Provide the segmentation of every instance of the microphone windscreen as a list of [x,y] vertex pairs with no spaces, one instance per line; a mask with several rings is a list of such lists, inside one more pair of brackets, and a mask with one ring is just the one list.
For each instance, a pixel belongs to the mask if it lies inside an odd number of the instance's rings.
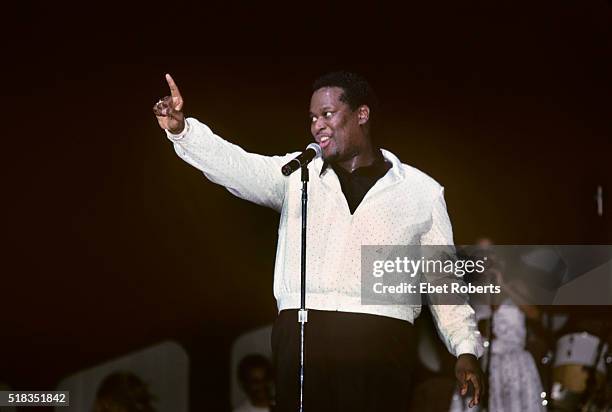
[[318,157],[320,157],[322,154],[322,150],[318,143],[310,143],[307,147],[306,149],[313,149],[316,153],[315,158]]

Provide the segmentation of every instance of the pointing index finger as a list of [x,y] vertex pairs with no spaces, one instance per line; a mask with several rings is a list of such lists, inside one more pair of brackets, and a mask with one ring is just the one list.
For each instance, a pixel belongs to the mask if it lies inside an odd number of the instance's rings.
[[171,96],[175,98],[182,98],[179,90],[176,84],[170,74],[166,74],[165,76],[171,92]]

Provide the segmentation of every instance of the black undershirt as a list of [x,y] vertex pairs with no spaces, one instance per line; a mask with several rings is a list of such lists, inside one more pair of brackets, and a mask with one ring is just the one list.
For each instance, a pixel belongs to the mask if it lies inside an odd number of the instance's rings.
[[[376,150],[377,155],[374,162],[370,165],[357,168],[351,173],[336,164],[329,164],[337,175],[344,195],[347,201],[351,214],[353,214],[367,193],[381,177],[383,177],[392,166],[391,163],[385,161],[380,150]],[[322,172],[324,172],[328,164],[326,163],[323,167]]]

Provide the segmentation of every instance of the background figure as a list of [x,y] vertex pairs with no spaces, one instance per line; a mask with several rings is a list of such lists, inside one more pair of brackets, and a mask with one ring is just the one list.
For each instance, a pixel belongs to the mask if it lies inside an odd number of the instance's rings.
[[511,299],[506,299],[500,307],[494,308],[492,319],[493,319],[491,349],[489,372],[489,385],[490,389],[489,404],[490,411],[544,411],[541,398],[542,386],[535,362],[531,354],[525,349],[527,333],[526,322],[526,313],[534,317],[533,307],[530,313],[515,305]]
[[273,405],[272,385],[273,379],[272,366],[269,360],[265,357],[259,354],[252,354],[243,358],[238,367],[238,377],[244,391],[247,395],[247,399],[233,412],[270,412]]
[[259,354],[268,359],[272,359],[271,337],[272,329],[272,324],[249,330],[238,337],[232,344],[231,352],[230,367],[228,371],[230,377],[230,397],[231,409],[234,409],[241,405],[247,397],[243,390],[243,385],[240,383],[237,371],[240,363],[247,355]]
[[155,394],[155,411],[160,412],[190,412],[189,398],[190,374],[190,359],[185,348],[177,342],[171,341],[165,341],[120,356],[113,359],[108,359],[103,363],[75,372],[64,378],[54,387],[57,391],[70,391],[70,405],[61,407],[61,412],[77,412],[90,411],[100,395],[97,391],[102,391],[103,382],[119,371],[128,371],[140,381],[145,382],[149,393]]
[[152,405],[154,397],[149,391],[148,387],[138,376],[131,372],[116,372],[105,378],[98,389],[94,406],[93,412],[156,412],[156,410]]

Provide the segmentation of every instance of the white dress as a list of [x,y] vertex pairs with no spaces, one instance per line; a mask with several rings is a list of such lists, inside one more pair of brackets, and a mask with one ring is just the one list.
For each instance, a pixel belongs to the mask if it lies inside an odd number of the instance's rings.
[[[492,342],[491,351],[491,362],[489,370],[489,412],[540,412],[545,410],[541,399],[542,385],[532,354],[525,350],[526,334],[526,325],[524,313],[508,299],[493,312],[493,333],[495,337]],[[468,410],[475,411],[485,408],[467,408],[468,399],[462,399],[456,391],[451,402],[451,412],[456,412]],[[486,370],[486,360],[482,358],[483,370]]]

